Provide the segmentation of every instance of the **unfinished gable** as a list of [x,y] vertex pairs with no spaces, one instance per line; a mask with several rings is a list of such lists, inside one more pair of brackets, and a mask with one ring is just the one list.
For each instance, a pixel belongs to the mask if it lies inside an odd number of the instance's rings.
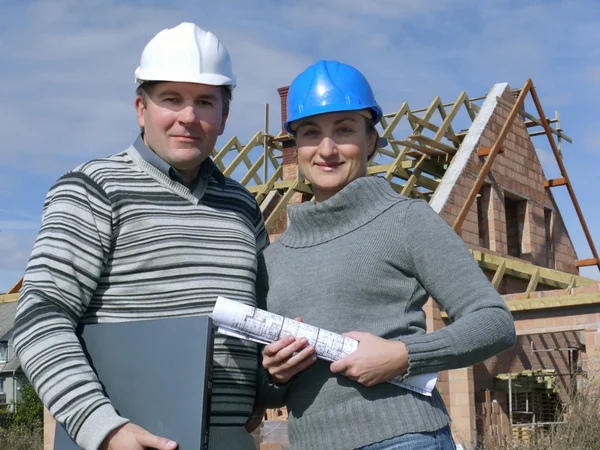
[[[461,236],[470,248],[495,252],[528,261],[536,265],[575,274],[579,273],[576,266],[577,256],[553,197],[545,185],[546,177],[525,123],[521,115],[517,115],[504,141],[501,152],[496,157],[477,198],[472,204],[462,224]],[[472,189],[486,159],[485,155],[498,139],[503,126],[506,122],[514,99],[509,84],[502,83],[494,86],[489,93],[431,201],[432,205],[448,223],[453,224]],[[504,102],[498,101],[501,96]]]

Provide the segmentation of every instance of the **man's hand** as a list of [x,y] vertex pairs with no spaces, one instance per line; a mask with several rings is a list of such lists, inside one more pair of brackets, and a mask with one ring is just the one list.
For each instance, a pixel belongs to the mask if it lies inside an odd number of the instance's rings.
[[144,450],[149,448],[159,450],[174,450],[178,447],[176,443],[165,438],[159,437],[152,434],[140,427],[131,423],[127,423],[111,432],[102,443],[100,450]]
[[[269,373],[272,379],[277,383],[282,384],[286,383],[295,375],[314,363],[317,358],[314,354],[314,347],[307,346],[308,342],[306,338],[296,339],[292,336],[288,336],[270,344],[264,347],[262,352],[263,360],[263,366]],[[301,317],[294,320],[301,322]]]
[[359,346],[357,350],[346,357],[331,364],[330,369],[333,373],[339,373],[367,387],[388,381],[406,372],[408,368],[408,353],[404,344],[400,341],[390,341],[369,333],[353,331],[343,335],[359,341]]

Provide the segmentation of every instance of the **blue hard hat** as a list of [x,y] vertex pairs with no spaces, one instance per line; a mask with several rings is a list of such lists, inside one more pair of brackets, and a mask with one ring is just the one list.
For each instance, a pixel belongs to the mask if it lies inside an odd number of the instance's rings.
[[328,61],[322,60],[309,67],[295,78],[289,88],[287,98],[287,120],[284,124],[284,128],[291,134],[295,134],[290,126],[291,123],[304,118],[320,114],[342,111],[352,111],[366,109],[371,110],[373,124],[377,124],[382,116],[382,110],[375,99],[373,92],[368,82],[361,72],[352,66],[335,61]]

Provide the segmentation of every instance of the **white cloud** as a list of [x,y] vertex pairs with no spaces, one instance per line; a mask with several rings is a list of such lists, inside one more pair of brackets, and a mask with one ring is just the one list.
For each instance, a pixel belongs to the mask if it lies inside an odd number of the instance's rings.
[[[365,30],[372,32],[377,31],[377,25],[383,25],[392,21],[403,21],[409,19],[417,19],[429,15],[434,15],[441,12],[452,10],[457,8],[457,2],[448,2],[444,0],[423,0],[419,1],[407,0],[372,0],[368,2],[360,0],[307,0],[300,2],[287,3],[282,9],[282,17],[290,27],[309,28],[327,31],[332,30],[344,30],[349,33],[360,30]],[[476,2],[470,0],[461,2],[458,6],[461,9]],[[382,20],[385,22],[374,22],[374,20]]]

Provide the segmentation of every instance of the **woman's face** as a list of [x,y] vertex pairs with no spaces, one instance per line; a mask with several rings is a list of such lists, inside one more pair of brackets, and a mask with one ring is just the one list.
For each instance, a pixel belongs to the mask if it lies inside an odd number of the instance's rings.
[[321,202],[326,200],[342,189],[355,179],[366,175],[368,158],[374,147],[376,136],[375,132],[368,132],[367,124],[364,116],[354,111],[330,113],[309,117],[301,121],[296,132],[296,139],[299,169],[306,178],[311,182],[316,201]]

